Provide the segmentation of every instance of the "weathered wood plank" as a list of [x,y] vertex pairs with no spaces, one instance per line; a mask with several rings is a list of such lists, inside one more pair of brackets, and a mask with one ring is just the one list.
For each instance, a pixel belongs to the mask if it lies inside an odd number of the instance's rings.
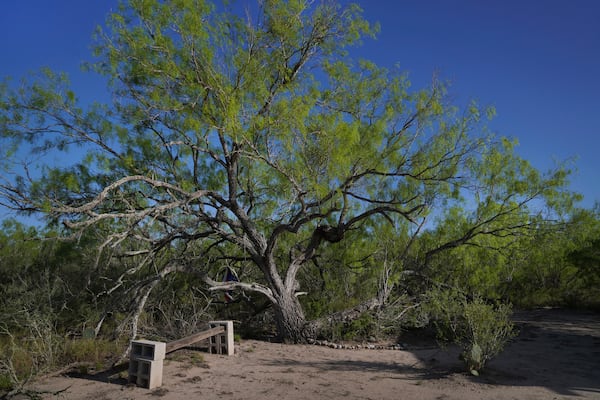
[[170,342],[166,344],[166,353],[169,353],[197,342],[208,338],[217,334],[225,332],[225,327],[219,326],[189,336],[175,341]]

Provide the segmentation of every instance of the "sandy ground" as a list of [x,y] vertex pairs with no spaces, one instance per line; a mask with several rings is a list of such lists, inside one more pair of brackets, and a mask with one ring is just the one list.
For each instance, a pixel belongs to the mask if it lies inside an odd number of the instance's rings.
[[557,310],[538,310],[514,315],[521,332],[499,357],[490,363],[484,374],[474,377],[464,372],[455,349],[441,350],[424,346],[413,338],[410,350],[342,350],[312,345],[286,345],[257,341],[242,341],[233,357],[204,354],[189,350],[180,350],[167,356],[164,365],[163,386],[149,390],[128,385],[122,373],[107,372],[90,375],[67,374],[49,377],[35,384],[36,389],[47,391],[65,390],[58,395],[44,395],[43,399],[132,399],[250,399],[439,399],[600,399],[600,314],[576,313]]

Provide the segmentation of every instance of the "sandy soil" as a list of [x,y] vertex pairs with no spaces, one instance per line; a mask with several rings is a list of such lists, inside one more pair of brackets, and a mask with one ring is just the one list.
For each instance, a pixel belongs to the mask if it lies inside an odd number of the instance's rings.
[[286,345],[257,341],[243,341],[236,349],[236,354],[230,357],[206,354],[199,355],[197,351],[181,350],[168,355],[164,365],[163,386],[152,391],[128,385],[122,373],[106,372],[93,375],[64,374],[50,377],[36,383],[36,389],[47,391],[65,390],[57,396],[46,395],[42,398],[83,399],[105,400],[110,399],[246,399],[426,399],[600,399],[600,314],[566,312],[558,310],[540,310],[516,314],[515,319],[521,332],[499,357],[491,362],[482,377],[474,377],[464,372],[455,349],[441,350],[425,346],[423,342],[407,336],[409,350],[342,350],[312,345]]

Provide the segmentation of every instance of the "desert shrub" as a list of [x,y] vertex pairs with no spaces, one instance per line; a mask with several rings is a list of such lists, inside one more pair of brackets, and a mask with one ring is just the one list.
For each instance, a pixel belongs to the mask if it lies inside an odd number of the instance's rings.
[[22,331],[13,333],[8,330],[5,326],[0,328],[0,334],[2,338],[2,344],[0,350],[0,376],[2,376],[3,386],[15,389],[22,388],[31,378],[40,373],[46,372],[57,365],[62,349],[62,342],[56,333],[48,317],[37,315],[27,315],[27,325],[23,326]]
[[215,319],[211,304],[211,298],[199,288],[201,283],[182,274],[173,274],[163,281],[153,292],[146,306],[140,322],[139,335],[144,337],[167,341],[182,338],[206,329],[206,322]]
[[461,359],[465,362],[467,369],[476,376],[484,367],[486,363],[501,352],[506,344],[515,334],[514,326],[511,321],[512,307],[506,304],[490,304],[486,302],[479,296],[475,296],[471,299],[456,290],[436,290],[428,293],[426,306],[431,318],[437,329],[439,338],[444,342],[453,342],[462,348]]
[[0,374],[0,393],[4,391],[7,392],[12,390],[13,388],[13,383],[11,378],[7,373],[4,373]]
[[462,356],[470,372],[476,372],[482,369],[487,361],[494,357],[502,351],[505,345],[515,334],[515,330],[510,318],[513,309],[508,305],[504,304],[493,305],[487,304],[477,297],[474,301],[466,303],[464,307],[464,314],[466,321],[465,343],[467,343],[467,350]]
[[120,352],[122,352],[125,345],[118,341],[102,339],[85,338],[66,341],[64,346],[63,363],[70,363],[74,362],[87,363],[98,369],[106,366],[109,362],[117,357]]
[[346,324],[343,335],[344,339],[349,340],[354,340],[365,339],[371,336],[376,335],[377,331],[377,322],[371,313],[365,312],[358,318]]
[[336,322],[320,328],[318,336],[332,341],[347,340],[364,340],[370,337],[378,335],[378,323],[375,317],[370,312],[364,312],[357,318],[342,322]]
[[26,385],[34,377],[73,362],[85,363],[92,367],[97,369],[108,365],[108,361],[112,360],[125,347],[121,342],[88,338],[71,340],[57,334],[55,327],[51,322],[51,317],[34,314],[28,314],[22,319],[27,323],[18,331],[10,331],[4,326],[0,326],[0,391],[19,393],[23,391]]

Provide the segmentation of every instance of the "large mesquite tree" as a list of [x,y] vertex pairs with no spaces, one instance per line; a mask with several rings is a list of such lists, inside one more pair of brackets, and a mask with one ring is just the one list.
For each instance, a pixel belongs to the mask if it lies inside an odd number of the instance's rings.
[[[0,126],[5,160],[22,160],[25,146],[33,152],[70,152],[73,165],[44,165],[41,169],[4,162],[14,175],[4,174],[1,184],[2,204],[23,211],[42,212],[64,225],[66,233],[72,235],[99,224],[110,231],[99,250],[98,263],[108,265],[108,259],[127,260],[127,269],[114,284],[135,280],[138,316],[153,286],[171,272],[201,273],[213,290],[238,288],[262,293],[272,303],[279,332],[283,339],[301,341],[312,334],[297,296],[299,291],[298,274],[315,256],[323,244],[343,241],[348,233],[374,218],[408,222],[417,228],[432,211],[469,204],[474,206],[446,242],[434,246],[424,260],[440,251],[464,244],[479,235],[500,235],[526,225],[527,204],[562,185],[563,172],[544,177],[513,155],[511,143],[485,135],[481,122],[486,114],[474,105],[462,111],[449,104],[444,86],[434,79],[430,88],[411,92],[405,75],[348,57],[348,49],[374,30],[361,16],[359,7],[300,0],[266,0],[241,11],[213,5],[203,0],[130,0],[109,18],[108,29],[99,32],[93,69],[109,78],[113,103],[82,106],[62,75],[49,73],[16,89],[3,85],[0,107]],[[242,260],[258,270],[257,281],[218,283],[207,272],[207,260]]]

